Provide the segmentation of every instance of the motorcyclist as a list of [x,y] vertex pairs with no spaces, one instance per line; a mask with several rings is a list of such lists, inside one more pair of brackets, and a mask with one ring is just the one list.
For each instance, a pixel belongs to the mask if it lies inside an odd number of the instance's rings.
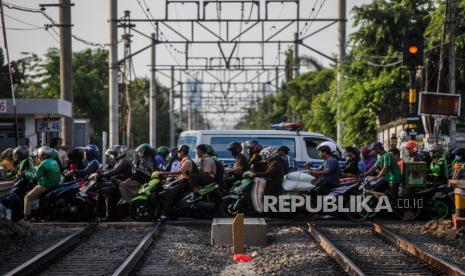
[[214,149],[211,145],[205,144],[206,149],[206,153],[214,160],[216,167],[216,172],[215,179],[218,183],[223,181],[224,180],[224,176],[225,170],[223,163],[219,160],[217,152]]
[[332,154],[331,148],[327,145],[320,145],[316,148],[318,149],[320,158],[324,160],[323,164],[318,168],[309,169],[311,174],[317,177],[316,186],[314,190],[313,190],[316,195],[327,195],[333,189],[337,186],[340,175],[339,168],[339,164]]
[[119,186],[122,198],[127,202],[131,200],[133,196],[137,194],[141,185],[148,181],[150,177],[155,169],[155,149],[148,144],[145,143],[138,146],[135,151],[138,157],[137,162],[136,160],[135,170],[131,178],[128,179],[123,182]]
[[166,171],[166,168],[167,158],[170,153],[169,149],[165,146],[161,146],[157,148],[156,153],[155,160],[155,164],[156,170],[161,171]]
[[343,169],[344,176],[347,177],[356,177],[360,174],[359,167],[360,157],[360,153],[358,148],[351,146],[349,146],[345,148],[346,155],[347,153],[347,158],[346,163]]
[[444,153],[444,149],[442,145],[438,144],[432,144],[426,148],[426,152],[428,152],[432,159],[429,175],[430,179],[433,183],[447,183],[449,176],[448,165],[447,161],[443,155]]
[[248,170],[249,168],[248,163],[246,158],[242,153],[242,145],[238,142],[232,142],[227,146],[227,150],[230,151],[235,160],[234,166],[231,168],[226,170],[226,174],[233,176],[233,177],[229,182],[233,183],[234,182],[241,179],[244,172]]
[[253,178],[258,177],[265,178],[267,183],[265,188],[264,195],[277,195],[281,188],[284,175],[284,169],[282,159],[283,157],[275,147],[265,147],[260,151],[261,158],[267,162],[267,166],[265,172],[258,172],[252,173],[251,177]]
[[170,149],[169,160],[168,162],[167,171],[171,172],[175,172],[178,170],[180,165],[180,161],[181,161],[177,155],[177,147],[173,147],[171,148]]
[[286,146],[282,146],[278,148],[279,155],[280,154],[282,157],[284,162],[283,163],[285,175],[286,174],[297,170],[297,164],[294,158],[290,153],[290,148]]
[[106,150],[106,155],[111,156],[115,160],[115,164],[111,169],[107,171],[102,174],[104,177],[113,178],[120,180],[125,180],[131,177],[132,173],[132,166],[126,154],[127,154],[128,148],[122,145],[115,145]]
[[37,199],[40,195],[48,190],[48,189],[53,188],[59,185],[61,180],[61,173],[59,167],[57,163],[52,157],[53,152],[51,148],[44,146],[39,149],[38,154],[38,158],[42,161],[38,168],[35,178],[38,184],[28,193],[26,195],[24,199],[24,220],[26,221],[31,220],[31,201]]
[[174,184],[167,195],[166,199],[163,203],[162,212],[160,219],[161,221],[165,221],[171,209],[174,204],[182,195],[185,191],[189,189],[189,178],[192,174],[194,165],[188,154],[190,149],[187,145],[180,145],[177,151],[177,155],[180,160],[180,166],[176,172],[157,172],[154,174],[158,177],[163,176],[175,176],[177,179],[172,184]]
[[27,181],[32,182],[34,178],[35,174],[35,168],[29,153],[28,147],[23,145],[16,147],[13,151],[13,158],[14,162],[16,165],[16,180],[24,176]]
[[[100,162],[98,160],[99,150],[97,146],[91,144],[84,147],[84,159],[87,163],[86,167],[82,169],[79,169],[74,171],[70,171],[64,175],[67,177],[74,175],[75,179],[84,179],[96,172],[97,172],[100,166]],[[52,150],[52,156],[53,154],[53,148]]]
[[361,176],[370,175],[379,169],[380,170],[378,174],[372,178],[374,185],[373,189],[376,191],[384,192],[389,186],[392,197],[398,197],[399,192],[400,180],[400,170],[397,164],[395,157],[389,152],[385,151],[382,142],[373,142],[370,146],[370,150],[378,156],[377,162],[364,174]]
[[363,164],[363,172],[361,173],[366,173],[369,169],[373,167],[377,160],[377,156],[370,150],[369,151],[369,147],[366,146],[361,148],[361,152]]
[[244,145],[248,150],[249,157],[248,164],[249,167],[252,172],[264,172],[266,169],[266,161],[264,161],[260,155],[260,151],[264,148],[263,147],[258,141],[255,140],[245,141]]
[[402,144],[402,147],[407,150],[408,154],[408,159],[407,161],[411,162],[415,162],[424,161],[425,159],[425,158],[418,150],[418,144],[414,141],[410,140]]
[[459,169],[465,166],[465,148],[458,148],[454,150],[453,149],[454,159],[449,169],[449,174],[452,178],[453,177],[455,172]]
[[194,173],[190,176],[189,181],[190,185],[194,191],[193,196],[190,200],[194,201],[201,197],[198,191],[198,187],[205,185],[215,182],[216,172],[216,166],[215,162],[207,153],[207,148],[205,144],[201,144],[196,147],[196,153],[200,160],[199,173]]
[[115,160],[115,163],[111,170],[107,171],[102,174],[105,177],[111,178],[116,185],[105,193],[106,215],[104,220],[108,221],[115,220],[119,217],[115,213],[117,204],[121,196],[117,189],[118,189],[120,180],[121,182],[131,177],[132,173],[132,165],[127,155],[128,148],[126,146],[118,145],[114,145],[107,150],[106,153],[110,158]]

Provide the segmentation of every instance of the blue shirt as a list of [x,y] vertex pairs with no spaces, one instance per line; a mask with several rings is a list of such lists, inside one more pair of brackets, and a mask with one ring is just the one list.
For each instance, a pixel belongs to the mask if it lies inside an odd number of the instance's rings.
[[156,170],[162,171],[162,172],[166,171],[166,160],[160,155],[156,155],[155,158],[155,164]]
[[335,158],[331,157],[329,159],[324,161],[322,165],[318,168],[321,170],[327,170],[331,171],[328,174],[320,175],[322,182],[326,183],[337,184],[340,177],[338,161]]

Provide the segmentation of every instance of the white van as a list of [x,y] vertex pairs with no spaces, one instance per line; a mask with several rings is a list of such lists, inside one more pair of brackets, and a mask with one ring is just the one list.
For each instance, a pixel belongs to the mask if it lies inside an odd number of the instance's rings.
[[[316,149],[319,144],[326,141],[335,141],[321,134],[301,131],[281,130],[192,130],[190,131],[185,131],[181,133],[178,141],[178,145],[184,144],[190,147],[190,157],[198,162],[195,152],[196,146],[200,144],[208,144],[212,145],[218,154],[219,159],[226,164],[232,164],[234,161],[230,152],[225,148],[232,142],[238,142],[242,143],[248,140],[257,140],[264,146],[276,146],[274,147],[286,146],[290,148],[290,153],[295,159],[299,167],[303,167],[306,162],[311,162],[313,167],[319,166],[322,162]],[[343,150],[342,149],[338,146],[338,154],[341,159]]]

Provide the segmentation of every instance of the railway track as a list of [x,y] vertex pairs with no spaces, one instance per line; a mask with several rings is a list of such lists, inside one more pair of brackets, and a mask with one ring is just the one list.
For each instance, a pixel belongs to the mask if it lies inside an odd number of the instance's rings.
[[65,237],[34,256],[28,260],[7,272],[5,275],[129,275],[139,261],[153,242],[155,237],[159,231],[160,224],[149,226],[147,224],[136,226],[101,224],[94,223],[86,226]]
[[465,271],[434,253],[396,233],[393,232],[379,224],[374,223],[357,225],[320,225],[309,223],[308,228],[309,233],[331,257],[335,259],[344,271],[352,275],[440,275],[465,275]]

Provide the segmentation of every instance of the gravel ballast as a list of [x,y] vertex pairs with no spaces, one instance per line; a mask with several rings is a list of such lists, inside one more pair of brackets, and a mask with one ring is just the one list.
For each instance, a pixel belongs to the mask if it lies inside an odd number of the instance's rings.
[[382,224],[388,229],[403,236],[417,245],[446,260],[465,270],[465,240],[463,235],[452,238],[445,237],[443,238],[439,238],[434,231],[431,232],[425,228],[425,222],[420,222],[418,223],[394,223]]
[[162,231],[160,236],[136,269],[135,275],[205,275],[209,274],[224,275],[334,275],[344,274],[337,263],[330,257],[311,239],[307,235],[304,227],[294,227],[290,226],[280,227],[270,227],[268,235],[268,246],[261,248],[248,248],[246,254],[253,256],[253,261],[248,263],[235,263],[232,259],[232,250],[228,247],[210,245],[210,227],[200,226],[192,227],[166,225]]

